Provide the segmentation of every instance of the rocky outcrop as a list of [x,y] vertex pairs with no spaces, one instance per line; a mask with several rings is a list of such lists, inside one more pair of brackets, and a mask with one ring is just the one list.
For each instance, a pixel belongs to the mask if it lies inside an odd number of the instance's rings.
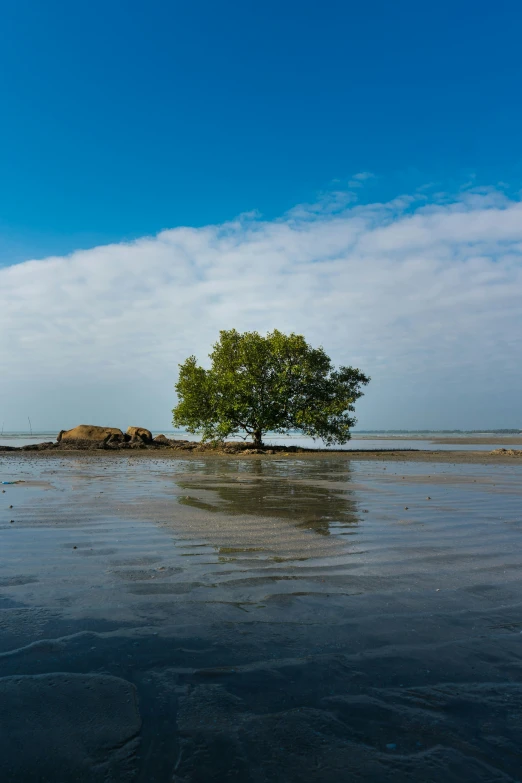
[[253,443],[235,442],[218,443],[170,439],[163,434],[153,437],[151,431],[145,428],[130,426],[125,433],[119,428],[91,425],[79,425],[69,430],[61,430],[55,442],[47,442],[15,447],[0,444],[0,451],[44,451],[48,450],[69,451],[94,451],[99,450],[112,451],[169,449],[173,451],[203,453],[249,455],[274,454],[284,449],[285,452],[303,450],[296,447],[278,447],[270,449],[253,447]]
[[30,444],[20,447],[24,451],[42,451],[51,449],[56,448],[58,444],[51,442],[43,442],[36,444]]
[[153,443],[166,446],[170,446],[171,442],[164,434],[160,434],[155,437],[154,436]]
[[152,443],[153,439],[152,434],[148,429],[140,427],[131,426],[127,428],[126,434],[130,440],[135,442],[140,441],[147,444]]
[[67,431],[61,430],[57,437],[57,442],[78,441],[87,441],[100,443],[115,442],[125,442],[125,437],[121,429],[110,427],[106,427],[94,425],[79,425]]

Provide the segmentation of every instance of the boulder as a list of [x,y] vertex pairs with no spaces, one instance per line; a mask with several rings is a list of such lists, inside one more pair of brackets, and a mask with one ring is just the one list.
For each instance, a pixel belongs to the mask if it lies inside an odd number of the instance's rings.
[[153,442],[156,443],[160,445],[166,445],[170,446],[171,444],[170,440],[163,434],[161,434],[154,437]]
[[150,431],[146,428],[130,426],[128,427],[126,432],[127,436],[130,436],[131,441],[140,441],[144,443],[152,443],[152,435]]
[[57,437],[57,442],[76,441],[89,441],[102,443],[110,441],[115,442],[119,441],[124,442],[124,437],[123,432],[117,428],[107,427],[92,425],[80,425],[68,431],[61,431]]

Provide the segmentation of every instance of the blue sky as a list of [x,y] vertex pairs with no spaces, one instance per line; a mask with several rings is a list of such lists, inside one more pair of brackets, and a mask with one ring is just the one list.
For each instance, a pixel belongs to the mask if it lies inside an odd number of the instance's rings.
[[203,362],[220,328],[297,331],[326,349],[336,364],[356,364],[373,378],[358,408],[360,428],[451,428],[520,427],[522,380],[522,126],[520,37],[522,6],[515,2],[272,2],[138,2],[134,0],[82,3],[18,0],[0,8],[0,360],[0,416],[7,429],[24,429],[30,413],[34,429],[67,428],[83,422],[168,428],[178,364],[193,352]]
[[122,0],[83,3],[19,0],[2,4],[0,30],[1,104],[0,143],[0,259],[2,264],[149,234],[171,226],[217,224],[245,211],[259,210],[265,218],[275,218],[298,203],[314,201],[318,192],[344,186],[354,172],[371,171],[377,175],[362,198],[382,201],[430,182],[451,189],[474,177],[477,184],[520,183],[522,172],[520,140],[522,133],[520,34],[522,7],[518,2],[356,2],[326,0],[322,2],[170,2]]

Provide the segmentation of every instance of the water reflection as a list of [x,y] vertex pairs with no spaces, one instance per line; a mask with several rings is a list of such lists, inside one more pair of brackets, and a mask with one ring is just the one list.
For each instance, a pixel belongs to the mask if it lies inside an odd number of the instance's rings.
[[229,515],[249,515],[289,520],[298,528],[310,529],[322,535],[330,535],[330,525],[355,526],[359,523],[357,500],[350,486],[352,477],[349,463],[338,465],[333,471],[331,462],[327,466],[320,463],[292,461],[248,460],[229,462],[225,465],[215,462],[205,462],[197,473],[176,479],[176,483],[183,493],[178,499],[181,504],[205,511],[224,512]]
[[401,465],[398,475],[389,466],[329,461],[263,460],[149,461],[116,459],[90,461],[9,460],[9,478],[27,480],[0,495],[0,549],[2,556],[0,611],[0,699],[0,782],[133,780],[137,783],[220,783],[224,781],[304,783],[332,783],[349,778],[364,783],[463,783],[520,781],[522,680],[519,666],[522,595],[520,545],[521,472],[518,466]]

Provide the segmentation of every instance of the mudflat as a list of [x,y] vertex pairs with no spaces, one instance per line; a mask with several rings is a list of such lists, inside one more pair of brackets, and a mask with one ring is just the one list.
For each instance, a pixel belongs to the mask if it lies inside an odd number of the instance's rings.
[[[434,436],[418,435],[411,433],[404,435],[379,435],[377,440],[382,440],[397,441],[406,440],[410,441],[415,440],[438,444],[459,445],[497,445],[506,446],[506,448],[518,448],[522,447],[522,435],[511,435],[507,436],[497,435],[480,435],[452,436],[448,435],[440,436]],[[353,439],[373,441],[377,439],[376,436],[364,435],[356,435]]]
[[11,781],[211,781],[337,781],[349,778],[363,782],[519,781],[522,758],[522,674],[520,644],[522,628],[522,460],[482,453],[437,452],[439,461],[425,452],[220,456],[159,453],[0,453],[0,480],[21,482],[3,485],[0,497],[0,695],[0,778]]
[[492,436],[473,436],[451,437],[447,436],[434,438],[431,442],[436,444],[467,445],[491,445],[498,444],[507,448],[522,448],[522,436],[518,436],[508,436],[504,437]]
[[225,455],[221,452],[179,451],[175,449],[132,451],[105,450],[101,449],[93,451],[78,450],[56,451],[32,451],[24,452],[18,449],[10,451],[0,452],[0,459],[28,460],[29,464],[33,460],[69,460],[90,462],[100,460],[163,460],[169,461],[190,460],[221,460],[225,457],[232,460],[248,460],[277,461],[283,459],[314,460],[329,460],[385,461],[460,464],[505,465],[516,463],[522,464],[522,454],[501,454],[488,451],[458,450],[394,449],[388,449],[306,450],[258,454],[241,454]]

